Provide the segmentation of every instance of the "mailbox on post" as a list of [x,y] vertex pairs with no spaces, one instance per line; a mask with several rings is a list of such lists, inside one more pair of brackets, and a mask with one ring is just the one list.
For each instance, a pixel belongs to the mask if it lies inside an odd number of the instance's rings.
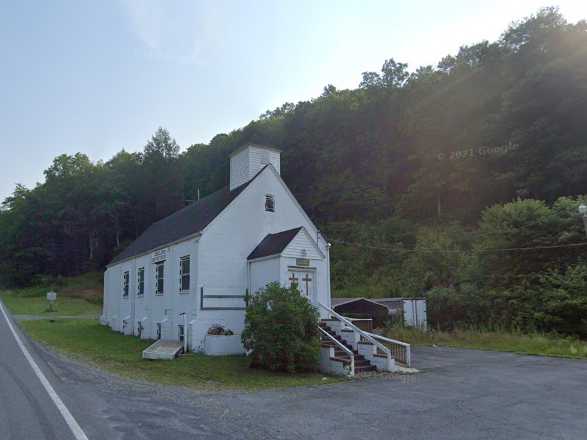
[[49,308],[47,309],[51,312],[54,311],[54,305],[56,301],[57,297],[57,293],[53,291],[50,291],[49,293],[48,291],[46,296],[49,304]]

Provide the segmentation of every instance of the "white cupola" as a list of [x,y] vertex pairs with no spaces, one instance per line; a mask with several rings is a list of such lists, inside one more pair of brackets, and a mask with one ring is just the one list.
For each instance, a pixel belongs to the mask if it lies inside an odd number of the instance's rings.
[[280,172],[280,150],[270,147],[247,143],[231,154],[230,159],[230,179],[229,188],[231,191],[235,188],[249,181],[264,167],[270,163],[279,174]]

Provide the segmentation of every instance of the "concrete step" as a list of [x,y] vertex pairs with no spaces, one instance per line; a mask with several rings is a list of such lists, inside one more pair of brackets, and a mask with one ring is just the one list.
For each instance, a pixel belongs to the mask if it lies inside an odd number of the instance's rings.
[[[322,320],[319,326],[329,333],[336,340],[353,352],[355,368],[355,375],[358,375],[372,373],[377,371],[376,367],[370,363],[370,361],[364,358],[364,356],[358,354],[358,351],[353,349],[346,341],[328,326],[328,320]],[[341,362],[347,365],[351,362],[350,361],[348,354],[332,341],[327,339],[323,339],[320,345],[327,347],[334,347],[334,357],[331,357],[331,360]]]
[[143,359],[148,359],[171,360],[175,359],[180,353],[183,349],[183,343],[176,341],[172,341],[158,340],[143,351],[142,355]]
[[355,366],[355,374],[358,375],[362,374],[363,373],[373,372],[376,371],[376,367],[372,365],[369,364],[368,366]]

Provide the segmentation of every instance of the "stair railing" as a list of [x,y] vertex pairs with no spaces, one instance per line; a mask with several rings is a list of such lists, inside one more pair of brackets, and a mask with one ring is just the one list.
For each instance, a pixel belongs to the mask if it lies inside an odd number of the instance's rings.
[[354,376],[355,374],[355,370],[354,353],[343,344],[335,338],[329,333],[325,330],[319,326],[318,327],[318,328],[322,334],[326,336],[333,342],[349,356],[350,360],[350,376]]
[[326,310],[332,316],[343,322],[345,326],[349,327],[354,331],[359,334],[362,338],[368,341],[374,345],[382,352],[386,355],[388,368],[390,368],[392,363],[392,355],[391,350],[381,343],[376,340],[371,334],[361,329],[355,325],[348,319],[326,306],[319,302],[318,301],[319,306]]
[[404,364],[409,368],[411,368],[411,345],[407,343],[389,338],[380,335],[369,333],[373,338],[380,340],[390,345],[390,349],[395,359]]

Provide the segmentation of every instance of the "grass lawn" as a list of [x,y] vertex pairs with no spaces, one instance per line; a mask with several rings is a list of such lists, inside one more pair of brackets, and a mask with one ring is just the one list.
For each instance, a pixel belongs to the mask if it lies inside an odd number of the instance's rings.
[[[8,308],[13,314],[23,314],[44,316],[48,317],[55,316],[65,316],[98,315],[101,310],[102,288],[102,274],[93,272],[76,277],[56,279],[41,287],[33,287],[3,291],[0,291],[0,297]],[[51,290],[56,291],[58,295],[54,312],[49,312],[45,293]]]
[[453,332],[430,331],[426,332],[409,328],[393,328],[386,331],[386,336],[415,345],[432,345],[498,351],[511,352],[535,355],[552,356],[587,359],[587,342],[574,338],[542,334],[527,334],[470,330],[457,330]]
[[91,363],[121,376],[164,384],[179,385],[202,389],[217,389],[221,388],[254,390],[258,389],[334,383],[345,379],[328,376],[325,381],[323,374],[296,374],[274,373],[262,370],[248,368],[248,360],[243,356],[229,356],[213,357],[196,354],[189,354],[172,361],[142,360],[141,353],[151,342],[117,333],[91,320],[56,320],[54,321],[24,321],[20,324],[32,338],[42,342],[62,352]]
[[34,294],[29,293],[24,295],[19,292],[23,291],[4,291],[0,292],[0,297],[12,314],[23,314],[45,316],[49,317],[54,316],[69,316],[92,315],[98,315],[101,310],[101,306],[95,303],[89,302],[85,299],[59,295],[52,313],[48,311],[48,303],[46,299],[46,291],[41,292]]

